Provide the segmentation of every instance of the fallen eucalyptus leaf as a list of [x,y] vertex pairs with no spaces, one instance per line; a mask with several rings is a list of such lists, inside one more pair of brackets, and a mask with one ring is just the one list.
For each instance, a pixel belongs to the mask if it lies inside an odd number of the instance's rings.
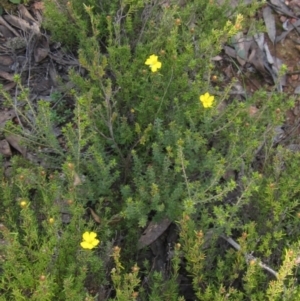
[[2,17],[9,23],[9,24],[26,32],[31,32],[35,34],[40,34],[40,30],[38,25],[36,22],[32,22],[30,23],[25,20],[13,15],[6,15]]
[[17,135],[12,134],[6,137],[5,137],[8,142],[11,146],[17,150],[25,157],[26,157],[26,148],[23,146],[21,146],[22,137]]
[[0,152],[3,156],[8,157],[12,156],[12,154],[10,146],[6,139],[0,141]]
[[138,242],[138,249],[141,249],[151,244],[152,243],[167,230],[168,227],[170,226],[171,222],[168,218],[165,218],[159,222],[155,222],[151,221],[148,225],[146,229],[143,233]]
[[0,111],[0,128],[4,128],[6,122],[9,120],[13,119],[16,115],[15,111],[13,110],[2,110],[4,111]]
[[267,31],[269,37],[273,44],[274,44],[276,36],[276,32],[275,21],[274,15],[272,13],[272,9],[268,6],[266,6],[263,10],[263,16]]
[[101,223],[101,219],[100,218],[95,212],[92,208],[89,208],[91,214],[95,222],[100,224]]

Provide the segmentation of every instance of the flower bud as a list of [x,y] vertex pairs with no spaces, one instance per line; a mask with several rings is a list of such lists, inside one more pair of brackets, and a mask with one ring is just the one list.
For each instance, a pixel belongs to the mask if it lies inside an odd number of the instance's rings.
[[203,237],[203,233],[200,229],[200,231],[196,232],[196,236],[199,238],[202,238]]
[[178,26],[182,25],[181,24],[181,19],[177,18],[175,21],[175,24]]
[[212,75],[211,80],[215,82],[215,81],[219,80],[218,79],[217,75]]
[[133,292],[132,295],[133,298],[137,298],[139,294],[138,292]]
[[20,202],[20,206],[23,208],[25,208],[27,206],[27,202],[24,200]]
[[68,163],[67,165],[69,169],[73,170],[74,168],[74,164],[72,163]]
[[135,264],[132,268],[132,272],[135,273],[137,273],[138,272],[140,268]]
[[121,248],[117,246],[116,245],[113,249],[114,253],[120,253]]
[[45,281],[46,280],[46,276],[42,274],[39,278],[40,281]]

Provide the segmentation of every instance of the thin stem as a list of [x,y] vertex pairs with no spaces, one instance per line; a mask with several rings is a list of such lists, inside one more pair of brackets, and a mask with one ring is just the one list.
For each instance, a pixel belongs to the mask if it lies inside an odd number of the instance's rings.
[[179,151],[179,152],[181,163],[183,173],[186,185],[189,197],[190,199],[191,197],[189,186],[188,180],[185,169],[184,163],[184,159],[182,149],[180,146]]
[[170,85],[173,78],[173,69],[172,67],[170,79],[164,92],[164,94],[162,98],[161,99],[160,104],[155,116],[157,116],[160,110],[164,99]]
[[[248,263],[254,260],[254,261],[259,263],[257,264],[262,268],[269,272],[269,273],[273,275],[277,278],[278,277],[278,273],[268,266],[262,262],[257,258],[250,254],[246,253],[244,254],[247,262]],[[226,235],[221,235],[221,237],[225,240],[238,251],[242,250],[241,249],[240,245],[236,242],[230,237],[224,236]]]

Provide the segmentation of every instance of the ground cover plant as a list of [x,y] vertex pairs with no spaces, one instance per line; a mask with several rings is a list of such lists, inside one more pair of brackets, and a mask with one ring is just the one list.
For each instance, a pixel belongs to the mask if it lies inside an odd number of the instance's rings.
[[[70,68],[69,76],[73,84],[63,95],[52,93],[56,109],[46,100],[33,101],[21,74],[14,74],[17,94],[11,95],[2,88],[1,93],[6,108],[15,110],[16,118],[5,123],[2,133],[5,137],[19,137],[17,148],[22,153],[11,158],[9,175],[3,167],[0,176],[0,231],[1,235],[0,252],[0,300],[153,300],[299,300],[299,254],[300,209],[299,202],[300,178],[298,170],[300,155],[278,139],[278,130],[284,123],[286,111],[294,106],[295,99],[277,90],[276,84],[241,98],[231,92],[238,79],[217,80],[218,68],[212,59],[220,53],[223,46],[245,28],[255,28],[257,21],[254,14],[264,5],[255,1],[249,7],[242,3],[234,7],[227,1],[222,4],[212,1],[164,1],[150,0],[58,1],[44,0],[43,27],[50,31],[52,40],[61,42],[66,51],[76,53],[82,69]],[[31,160],[23,153],[38,149],[37,159]],[[166,228],[156,236],[152,228]],[[61,131],[59,139],[54,129],[58,124]],[[67,98],[72,100],[70,107]]]

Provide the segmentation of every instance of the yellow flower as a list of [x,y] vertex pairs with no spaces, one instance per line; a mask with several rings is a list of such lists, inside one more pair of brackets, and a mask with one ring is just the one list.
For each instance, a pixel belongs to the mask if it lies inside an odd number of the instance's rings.
[[97,234],[94,232],[86,232],[82,234],[83,240],[80,244],[82,248],[87,249],[92,249],[98,245],[100,241],[97,239],[96,238]]
[[214,96],[210,95],[208,92],[200,96],[200,100],[202,103],[204,108],[208,108],[212,107],[214,99]]
[[20,204],[21,207],[24,208],[27,206],[27,202],[25,201],[21,201]]
[[157,70],[161,68],[162,63],[158,61],[158,56],[154,55],[152,55],[146,60],[145,64],[150,66],[148,67],[150,67],[152,72],[156,72]]

